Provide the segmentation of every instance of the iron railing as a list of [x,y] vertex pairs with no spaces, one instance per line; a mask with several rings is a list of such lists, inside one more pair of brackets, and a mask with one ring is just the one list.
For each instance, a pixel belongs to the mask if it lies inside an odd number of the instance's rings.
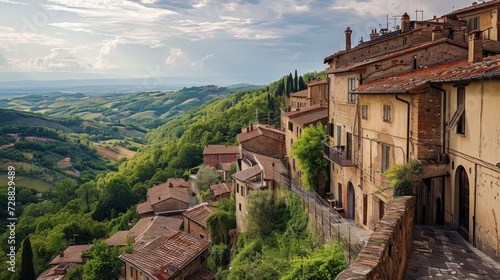
[[333,162],[343,167],[352,166],[356,166],[356,162],[352,151],[348,152],[345,147],[346,146],[330,146],[326,143],[327,139],[322,142],[323,146],[323,156],[332,162]]

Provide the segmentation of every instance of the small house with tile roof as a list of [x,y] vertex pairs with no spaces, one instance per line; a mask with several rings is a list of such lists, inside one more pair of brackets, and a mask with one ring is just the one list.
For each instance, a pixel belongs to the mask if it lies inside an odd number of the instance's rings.
[[109,246],[125,246],[129,244],[133,245],[135,248],[139,248],[150,242],[163,234],[170,229],[179,230],[183,222],[181,219],[171,217],[159,216],[155,216],[153,217],[148,217],[140,219],[130,230],[119,231],[105,240],[106,244]]
[[244,150],[242,153],[242,158],[239,162],[238,170],[240,171],[232,175],[235,187],[236,209],[236,214],[237,228],[238,232],[243,232],[246,228],[247,204],[249,193],[255,191],[263,190],[273,192],[273,195],[277,193],[279,186],[274,179],[278,174],[287,173],[287,170],[280,160],[272,157],[250,152]]
[[223,183],[225,182],[210,186],[210,200],[213,201],[218,201],[226,198],[229,199],[233,190],[233,184],[231,183]]
[[169,178],[166,183],[154,186],[147,191],[147,201],[137,205],[137,210],[141,218],[148,217],[155,215],[177,216],[189,208],[189,197],[188,184],[184,179],[178,178]]
[[203,203],[196,206],[187,210],[187,211],[183,213],[184,225],[184,231],[189,234],[198,238],[202,239],[206,239],[210,240],[207,228],[206,221],[207,217],[211,214],[216,211],[217,207],[216,206],[212,206],[207,203]]
[[232,163],[236,163],[236,160],[239,154],[239,146],[224,145],[220,145],[206,144],[203,151],[203,160],[204,164],[212,167],[216,169],[219,174],[225,178],[225,172],[229,171],[229,168]]
[[125,280],[145,279],[162,280],[173,279],[177,280],[187,279],[191,275],[204,277],[200,279],[215,279],[215,273],[206,270],[211,242],[207,240],[196,238],[184,232],[175,230],[168,230],[167,232],[142,248],[136,250],[132,253],[124,253],[118,258],[125,263]]
[[243,129],[241,133],[237,135],[237,139],[241,150],[244,150],[256,153],[263,154],[273,157],[281,157],[286,155],[285,140],[285,136],[284,132],[269,125],[261,124],[253,124]]
[[85,264],[88,259],[81,254],[88,251],[92,246],[91,244],[87,245],[80,245],[70,246],[62,252],[55,258],[50,262],[50,268],[46,270],[38,276],[37,280],[55,280],[62,279],[68,270],[76,266],[80,266]]

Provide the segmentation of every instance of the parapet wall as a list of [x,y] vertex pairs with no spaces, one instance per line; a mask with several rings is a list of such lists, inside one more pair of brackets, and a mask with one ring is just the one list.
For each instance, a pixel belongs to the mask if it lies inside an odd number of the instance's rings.
[[360,279],[381,279],[385,280],[396,279],[403,279],[406,263],[412,248],[413,238],[413,230],[415,206],[415,197],[400,197],[391,201],[387,206],[386,213],[376,226],[367,244],[349,268],[345,270],[336,277],[336,280]]

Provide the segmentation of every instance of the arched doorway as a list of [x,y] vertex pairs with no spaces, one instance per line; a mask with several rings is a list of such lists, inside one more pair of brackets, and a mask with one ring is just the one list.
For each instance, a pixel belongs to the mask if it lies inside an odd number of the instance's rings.
[[348,182],[348,198],[347,196],[348,204],[348,217],[351,219],[355,219],[355,194],[353,184],[350,182]]
[[458,185],[459,197],[459,230],[468,240],[469,230],[469,220],[470,222],[469,215],[469,181],[467,173],[464,167],[458,166],[456,174],[456,181]]

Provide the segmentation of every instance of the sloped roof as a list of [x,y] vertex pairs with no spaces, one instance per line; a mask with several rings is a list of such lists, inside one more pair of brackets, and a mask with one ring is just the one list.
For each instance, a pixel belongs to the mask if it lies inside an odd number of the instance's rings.
[[238,154],[239,152],[239,146],[221,145],[214,145],[208,144],[204,146],[203,155],[222,154]]
[[262,169],[258,165],[254,165],[254,166],[236,173],[232,175],[233,179],[235,179],[243,182],[256,176],[262,172]]
[[153,205],[164,201],[171,198],[178,200],[182,202],[189,203],[189,195],[187,182],[182,179],[176,178],[170,178],[166,182],[148,189],[148,201]]
[[308,90],[306,89],[304,90],[303,90],[296,92],[290,94],[290,97],[300,97],[305,98],[303,97],[307,98],[308,96]]
[[500,4],[500,1],[498,0],[492,0],[494,1],[489,1],[480,3],[459,9],[456,10],[447,14],[444,15],[446,16],[457,15],[463,13],[468,12],[479,9],[494,5],[496,5]]
[[264,173],[264,179],[267,180],[272,180],[274,177],[274,171],[282,172],[286,172],[287,170],[284,166],[279,159],[274,158],[255,153],[250,153],[255,159],[261,168]]
[[500,78],[500,55],[499,55],[484,58],[482,62],[470,63],[464,59],[423,69],[419,69],[414,71],[402,73],[378,79],[361,85],[353,91],[354,93],[363,94],[419,92],[420,89],[426,87],[426,83],[430,81],[435,82],[454,82],[467,81],[473,79],[489,78],[489,76],[498,75]]
[[282,131],[270,126],[262,124],[256,124],[251,126],[252,128],[253,129],[248,132],[245,130],[237,135],[237,139],[239,143],[242,143],[251,139],[253,139],[260,136],[265,136],[279,141],[283,141],[284,142],[285,133]]
[[127,238],[134,237],[135,241],[134,247],[141,246],[155,238],[164,234],[169,229],[177,230],[182,226],[183,220],[171,217],[159,216],[154,216],[140,219],[130,230],[119,231],[105,241],[108,246],[123,246],[127,245]]
[[373,63],[386,60],[408,54],[418,50],[441,44],[447,44],[454,45],[461,48],[466,49],[468,48],[467,45],[460,43],[454,41],[446,38],[441,39],[436,41],[430,41],[419,44],[409,47],[403,49],[399,49],[382,55],[378,55],[374,57],[361,61],[350,63],[329,71],[329,73],[339,73],[351,71],[357,68],[365,66]]
[[191,220],[195,222],[199,225],[205,228],[206,228],[206,218],[211,214],[217,209],[217,207],[209,205],[207,204],[209,203],[203,203],[187,210],[187,211],[183,213],[183,217],[184,216]]
[[137,211],[140,215],[141,214],[152,212],[153,212],[153,210],[149,201],[147,201],[136,205]]
[[312,80],[306,83],[308,87],[310,87],[321,84],[328,84],[328,81],[325,79],[315,79],[313,80]]
[[321,104],[318,104],[307,107],[304,107],[294,111],[283,113],[284,115],[289,117],[291,122],[295,124],[303,127],[307,125],[322,120],[320,119],[328,118],[328,107],[320,105]]
[[155,279],[167,279],[175,274],[180,270],[191,262],[198,255],[208,249],[211,242],[193,237],[186,233],[174,230],[168,230],[165,234],[143,247],[131,253],[122,254],[119,258],[123,261],[133,265],[148,274]]
[[82,257],[82,253],[86,251],[92,247],[92,243],[88,245],[80,245],[70,246],[63,252],[63,256],[59,255],[50,262],[50,265],[57,265],[63,263],[67,263],[82,264],[84,263],[84,259]]
[[221,184],[218,184],[210,186],[211,191],[213,192],[215,196],[219,196],[223,194],[230,193],[233,187],[233,184],[219,183]]

